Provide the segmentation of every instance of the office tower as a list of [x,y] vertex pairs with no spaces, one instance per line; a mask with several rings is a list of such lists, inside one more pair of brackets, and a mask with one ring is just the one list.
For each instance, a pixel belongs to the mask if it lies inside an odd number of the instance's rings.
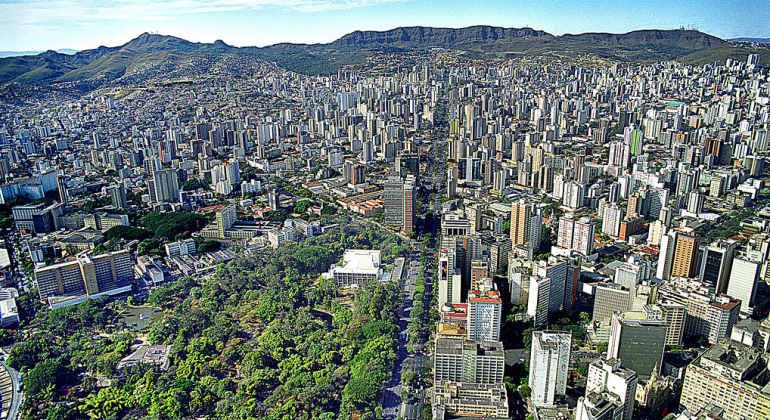
[[399,226],[403,226],[404,205],[403,201],[404,187],[404,183],[399,175],[389,175],[387,180],[384,184],[384,189],[383,193],[384,199],[384,222],[389,225]]
[[577,180],[577,181],[582,183],[587,181],[587,179],[583,179],[582,175],[584,171],[583,171],[585,164],[585,154],[576,154],[573,159],[573,179]]
[[111,198],[112,206],[118,209],[128,209],[125,186],[122,181],[118,183],[109,187],[108,191]]
[[270,189],[268,192],[268,205],[271,210],[276,211],[280,209],[280,193],[274,189]]
[[540,244],[540,238],[542,226],[542,211],[535,202],[531,202],[521,199],[512,203],[511,222],[511,239],[512,245],[527,244],[531,244],[533,248],[537,249]]
[[478,260],[472,260],[471,262],[470,281],[471,287],[476,288],[476,284],[478,284],[482,279],[489,278],[490,276],[488,263],[486,261]]
[[108,154],[108,163],[111,168],[117,171],[123,168],[123,160],[121,155],[120,152],[116,151],[110,151]]
[[616,269],[614,281],[615,283],[620,284],[625,288],[631,291],[635,290],[637,285],[651,277],[651,267],[648,260],[640,259],[634,257],[630,257],[629,260]]
[[439,307],[445,303],[461,303],[462,276],[460,271],[456,269],[456,252],[452,250],[442,249],[439,254],[438,269],[438,274],[439,296],[438,303]]
[[498,192],[502,192],[505,190],[506,182],[506,178],[507,172],[504,170],[499,170],[494,172],[493,179],[493,185],[492,190]]
[[675,248],[673,253],[670,276],[675,277],[683,276],[684,277],[694,277],[697,272],[697,257],[700,239],[691,229],[685,230],[680,228],[676,236]]
[[134,278],[133,267],[128,250],[107,253],[96,256],[90,255],[88,251],[78,254],[76,260],[34,269],[40,300],[54,309],[77,304],[82,302],[84,297],[95,298],[101,296],[123,293],[131,290],[131,282]]
[[697,191],[691,191],[687,196],[687,205],[686,210],[691,213],[698,214],[703,212],[703,208],[705,200],[705,197]]
[[469,292],[468,297],[467,332],[467,337],[470,340],[483,341],[498,341],[500,334],[502,303],[499,292],[495,291],[482,292],[475,290]]
[[68,196],[67,181],[64,175],[57,175],[56,179],[60,201],[60,203],[64,205],[65,209],[68,205]]
[[692,294],[686,301],[688,314],[685,329],[685,335],[689,337],[702,336],[706,337],[711,344],[717,343],[730,336],[733,326],[738,322],[741,306],[741,302],[736,300],[729,296],[723,295],[711,297],[701,296]]
[[577,420],[615,419],[620,420],[632,420],[638,379],[637,372],[621,367],[620,361],[602,357],[589,365],[585,393],[585,397],[580,397],[575,418]]
[[548,407],[554,405],[557,397],[565,395],[570,358],[571,346],[571,332],[551,331],[534,331],[532,338],[529,375],[528,384],[531,389],[531,402],[536,407]]
[[712,404],[716,404],[725,410],[721,418],[727,420],[760,419],[770,419],[770,393],[767,388],[757,384],[767,384],[765,359],[762,349],[735,342],[722,342],[713,346],[687,366],[679,405],[691,412],[697,412]]
[[355,185],[360,185],[365,183],[365,169],[363,165],[357,164],[353,164],[350,168],[349,178],[348,183]]
[[490,384],[502,383],[505,364],[505,358],[502,343],[498,342],[479,342],[462,338],[436,338],[433,375],[436,382],[445,381]]
[[637,372],[641,378],[648,378],[653,371],[659,372],[662,366],[667,329],[665,320],[654,318],[648,319],[642,311],[625,311],[613,313],[608,350],[608,357],[613,359],[620,360],[622,366]]
[[608,195],[607,200],[610,203],[617,203],[620,199],[620,184],[617,182],[613,182],[609,187]]
[[371,141],[367,141],[363,143],[361,158],[362,163],[366,164],[370,163],[374,161],[374,145]]
[[525,276],[529,280],[529,284],[527,294],[527,314],[533,318],[534,325],[538,326],[545,325],[548,319],[550,302],[551,301],[552,279],[547,277],[531,276]]
[[566,215],[559,218],[559,228],[557,239],[557,245],[561,248],[574,250],[584,255],[589,255],[593,252],[593,248],[595,233],[595,224],[587,217],[582,217],[576,221],[573,215]]
[[628,289],[624,289],[620,284],[612,283],[599,283],[596,288],[593,312],[593,322],[601,322],[610,319],[615,312],[630,310],[632,303],[632,292]]
[[681,345],[684,335],[685,324],[687,317],[687,307],[681,304],[672,302],[661,302],[657,304],[648,304],[643,306],[642,311],[645,316],[649,319],[663,319],[666,323],[667,329],[665,343],[666,346],[676,346]]
[[419,153],[411,153],[403,151],[395,157],[394,169],[403,179],[409,174],[414,175],[415,179],[419,180]]
[[727,295],[732,297],[741,301],[741,307],[740,311],[742,315],[747,316],[751,315],[759,281],[762,262],[762,256],[761,252],[755,251],[750,251],[745,255],[740,256],[733,259],[727,290]]
[[178,181],[176,171],[170,169],[166,170],[154,171],[153,176],[156,202],[176,202],[178,195]]
[[719,294],[724,293],[727,289],[728,278],[730,274],[733,262],[733,255],[738,244],[735,240],[717,240],[704,249],[700,271],[700,281],[703,283],[704,287],[708,287],[711,293]]
[[490,278],[499,272],[497,271],[503,269],[507,269],[509,253],[512,251],[511,241],[508,237],[501,235],[493,237],[494,241],[489,244],[489,254],[490,252],[489,266]]
[[462,265],[463,284],[466,292],[471,287],[472,265],[473,261],[483,259],[483,247],[481,237],[476,235],[467,235],[462,238],[463,259]]
[[408,174],[403,185],[403,217],[402,232],[407,234],[415,232],[416,210],[416,199],[417,189],[415,177],[411,174]]
[[572,209],[576,210],[584,205],[585,193],[585,185],[581,183],[571,181],[564,185],[564,194],[562,200],[562,204]]
[[679,230],[672,230],[663,235],[661,240],[659,258],[656,273],[656,277],[663,280],[669,280],[671,277],[671,272],[673,265],[674,253],[676,249],[676,240]]
[[215,220],[219,237],[224,239],[226,236],[226,230],[230,229],[237,220],[237,214],[236,207],[233,203],[223,209],[215,213]]
[[618,237],[620,234],[621,221],[623,220],[623,210],[616,203],[612,203],[604,208],[603,217],[602,232],[612,237]]
[[509,289],[511,297],[511,302],[514,306],[527,305],[528,303],[531,278],[531,271],[529,268],[520,266],[509,266]]

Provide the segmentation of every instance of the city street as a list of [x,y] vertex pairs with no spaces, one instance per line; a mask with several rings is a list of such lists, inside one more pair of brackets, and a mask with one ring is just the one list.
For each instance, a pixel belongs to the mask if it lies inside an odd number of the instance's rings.
[[[401,380],[402,369],[409,364],[405,364],[408,354],[406,346],[408,342],[408,338],[399,341],[398,356],[394,366],[390,381],[387,384],[383,394],[383,417],[386,419],[394,419],[401,416],[401,395],[404,389]],[[408,266],[405,266],[405,274],[401,280],[401,287],[403,291],[401,311],[401,318],[399,322],[399,328],[401,332],[405,332],[411,319],[408,315],[412,308],[412,295],[414,288],[414,284],[419,272],[419,261],[416,260],[417,253],[413,253],[412,259]]]

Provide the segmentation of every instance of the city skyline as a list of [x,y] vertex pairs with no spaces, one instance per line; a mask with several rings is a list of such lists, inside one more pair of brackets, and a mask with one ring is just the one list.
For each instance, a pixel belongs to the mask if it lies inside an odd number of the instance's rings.
[[327,43],[356,30],[382,31],[404,26],[422,26],[459,28],[477,25],[509,27],[528,27],[554,34],[597,32],[623,33],[643,29],[663,29],[692,28],[725,39],[744,37],[770,37],[770,31],[762,22],[762,17],[770,15],[770,4],[741,1],[728,4],[714,1],[684,1],[673,4],[658,0],[640,3],[625,1],[611,3],[599,0],[571,2],[567,5],[551,0],[535,4],[521,1],[495,1],[474,2],[422,0],[228,0],[205,2],[198,0],[166,0],[149,4],[137,0],[81,1],[27,1],[3,0],[0,4],[0,51],[33,51],[65,49],[79,50],[121,45],[143,32],[153,32],[180,37],[193,42],[213,42],[220,39],[233,46],[264,46],[282,42],[299,43]]

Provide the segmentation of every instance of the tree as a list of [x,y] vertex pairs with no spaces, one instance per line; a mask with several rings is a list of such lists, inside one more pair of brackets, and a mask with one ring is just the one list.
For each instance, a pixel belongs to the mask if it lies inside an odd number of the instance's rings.
[[524,398],[528,398],[531,394],[531,389],[528,385],[524,384],[519,387],[519,391],[520,395]]
[[57,359],[53,360],[46,360],[38,364],[29,372],[25,381],[27,393],[36,397],[52,384],[57,388],[65,385],[70,382],[72,374],[70,370],[66,367]]
[[149,238],[152,236],[152,232],[144,229],[128,226],[115,226],[106,231],[104,235],[107,240],[116,240],[120,239],[133,240],[137,240],[141,241]]
[[294,209],[294,213],[302,214],[306,212],[308,208],[313,204],[310,200],[301,200],[295,205]]
[[70,407],[69,405],[65,404],[60,404],[50,408],[46,411],[46,415],[45,420],[77,420],[77,412]]
[[202,254],[219,250],[221,247],[221,243],[217,241],[213,240],[209,240],[201,243],[198,245],[197,250],[198,253]]

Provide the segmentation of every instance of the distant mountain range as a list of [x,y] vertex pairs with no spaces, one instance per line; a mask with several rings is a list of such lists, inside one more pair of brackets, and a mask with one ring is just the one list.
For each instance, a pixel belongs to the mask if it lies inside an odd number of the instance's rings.
[[[0,51],[0,58],[20,56],[30,55],[34,55],[42,53],[44,51]],[[64,54],[75,54],[79,50],[69,49],[60,49],[55,51]]]
[[744,37],[740,38],[736,38],[729,40],[731,41],[740,42],[744,42],[765,43],[770,43],[770,38],[755,38]]
[[[714,36],[693,30],[641,30],[623,34],[591,33],[558,36],[529,28],[507,28],[487,26],[475,26],[459,29],[423,27],[407,27],[384,31],[355,31],[327,44],[277,44],[265,47],[233,47],[221,41],[210,43],[193,43],[177,37],[144,33],[123,45],[115,47],[103,47],[66,54],[52,50],[37,54],[0,58],[0,84],[14,82],[44,85],[71,81],[83,90],[89,90],[112,83],[141,82],[151,76],[171,74],[191,58],[203,58],[210,66],[228,53],[270,61],[290,70],[306,74],[329,74],[346,65],[362,65],[376,50],[424,49],[436,47],[467,51],[470,57],[509,57],[527,55],[553,54],[572,56],[582,53],[592,53],[602,57],[632,62],[651,62],[665,60],[677,60],[691,64],[704,64],[729,58],[744,59],[753,51]],[[770,54],[761,53],[760,65],[770,65]]]

